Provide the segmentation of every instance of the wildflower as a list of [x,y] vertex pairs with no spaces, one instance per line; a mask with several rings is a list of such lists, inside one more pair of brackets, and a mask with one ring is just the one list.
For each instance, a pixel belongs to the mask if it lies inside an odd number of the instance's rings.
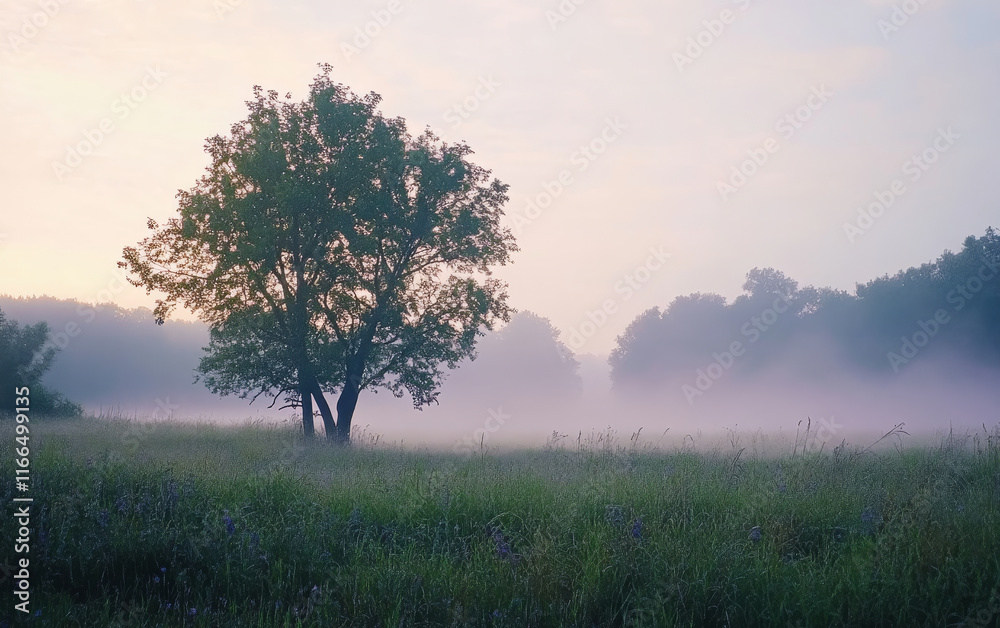
[[102,529],[103,528],[107,527],[108,523],[109,514],[106,509],[102,509],[98,515],[98,523]]
[[227,511],[224,515],[223,519],[228,535],[231,536],[235,533],[236,529],[234,524]]
[[197,609],[195,608],[190,608],[188,614],[191,616],[196,616],[197,614]]
[[754,526],[751,530],[748,537],[753,543],[757,543],[761,540],[762,536],[761,530],[759,526]]
[[158,576],[154,576],[153,581],[155,584],[159,584],[160,582],[160,577]]
[[39,609],[34,612],[34,616],[37,617],[41,616],[42,615],[42,611],[43,610]]
[[631,534],[632,537],[640,541],[642,537],[642,523],[640,518],[636,518],[632,525]]
[[251,532],[249,537],[250,545],[250,549],[255,549],[259,546],[260,539],[259,535],[255,532]]
[[487,533],[495,543],[497,554],[499,558],[513,562],[517,562],[520,557],[514,550],[509,540],[499,527],[488,525],[486,529]]
[[115,505],[117,509],[120,514],[125,513],[129,509],[128,500],[123,496],[116,499]]
[[491,617],[495,620],[499,619],[502,617],[502,613],[497,609],[498,610],[494,610],[491,614]]
[[161,573],[165,573],[167,570],[167,568],[165,567],[160,567],[160,569]]

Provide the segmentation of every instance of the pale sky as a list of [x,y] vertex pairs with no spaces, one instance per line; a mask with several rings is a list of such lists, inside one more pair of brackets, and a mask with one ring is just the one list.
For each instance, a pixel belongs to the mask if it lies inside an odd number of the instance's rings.
[[[236,0],[0,0],[0,191],[0,293],[114,301],[126,307],[152,304],[152,298],[114,278],[122,249],[145,237],[147,216],[162,222],[176,213],[175,192],[192,187],[208,163],[203,141],[242,119],[254,84],[303,99],[321,61],[334,65],[333,77],[357,93],[378,92],[385,115],[405,117],[413,135],[429,126],[448,142],[465,140],[476,153],[471,159],[511,186],[507,216],[522,249],[498,275],[508,282],[513,306],[550,318],[567,342],[606,301],[612,312],[570,344],[580,353],[607,353],[629,322],[648,307],[666,305],[676,296],[698,291],[736,297],[748,269],[773,265],[801,283],[853,290],[854,283],[923,263],[1000,223],[994,192],[1000,152],[1000,6],[993,0],[848,0],[820,3],[787,0],[691,2],[635,0],[385,1],[347,2]],[[850,240],[843,227],[879,194],[892,205]],[[754,155],[761,164],[744,164],[745,179],[732,171]],[[527,210],[538,196],[545,208]]]

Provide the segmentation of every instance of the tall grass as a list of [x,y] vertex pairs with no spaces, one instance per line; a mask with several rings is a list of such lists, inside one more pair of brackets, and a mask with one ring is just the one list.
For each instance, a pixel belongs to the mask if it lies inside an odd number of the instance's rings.
[[[373,437],[349,451],[305,442],[294,428],[257,425],[234,428],[114,419],[33,423],[34,523],[32,554],[35,625],[66,626],[778,626],[996,626],[1000,582],[1000,429],[960,438],[950,434],[934,447],[878,449],[846,445],[824,452],[788,448],[780,457],[744,448],[735,434],[729,447],[706,451],[687,446],[666,451],[640,446],[638,435],[623,445],[609,433],[573,438],[555,434],[544,449],[457,455],[379,447]],[[7,466],[13,458],[11,424],[4,422],[0,452]],[[2,536],[13,539],[14,521],[3,518]],[[7,504],[14,489],[5,481],[0,488]],[[4,564],[14,564],[11,546],[3,547]]]

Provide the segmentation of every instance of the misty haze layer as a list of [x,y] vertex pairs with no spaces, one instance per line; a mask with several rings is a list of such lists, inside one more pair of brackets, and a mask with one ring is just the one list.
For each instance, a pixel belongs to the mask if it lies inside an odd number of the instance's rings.
[[[945,252],[937,261],[857,286],[856,294],[799,286],[779,271],[754,269],[748,275],[743,295],[730,304],[720,295],[696,294],[676,298],[665,310],[653,309],[637,317],[619,338],[612,356],[574,355],[548,320],[527,312],[516,314],[507,326],[480,339],[477,358],[449,373],[436,404],[416,411],[409,399],[364,391],[355,425],[390,442],[431,444],[466,452],[504,444],[542,445],[549,438],[583,440],[610,429],[623,441],[642,428],[643,442],[677,444],[687,435],[717,435],[727,429],[790,436],[812,419],[811,446],[876,437],[902,422],[914,436],[946,431],[975,431],[1000,419],[1000,281],[996,281],[1000,239],[992,229],[981,238],[969,237],[960,253]],[[93,412],[117,408],[140,417],[238,421],[253,417],[295,420],[294,411],[268,407],[272,399],[217,398],[195,381],[195,372],[208,340],[208,328],[200,323],[169,321],[157,327],[149,309],[124,310],[113,305],[95,306],[50,298],[18,299],[0,296],[0,310],[24,325],[46,320],[59,353],[45,382]]]

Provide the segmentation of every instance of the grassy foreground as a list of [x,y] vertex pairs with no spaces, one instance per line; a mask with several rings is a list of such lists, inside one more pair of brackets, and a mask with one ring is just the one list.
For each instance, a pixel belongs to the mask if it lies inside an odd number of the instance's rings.
[[[76,422],[32,422],[32,617],[14,617],[12,625],[67,626],[582,626],[996,626],[1000,609],[1000,430],[925,448],[860,453],[861,448],[776,457],[748,454],[736,441],[731,450],[658,452],[605,440],[535,451],[462,456],[361,446],[349,451],[304,444],[294,430],[253,426],[236,429],[83,420]],[[9,479],[14,445],[12,423],[0,423],[0,454]],[[12,481],[0,482],[6,512],[0,531],[6,540],[18,532],[11,516]],[[0,561],[14,565],[13,543],[3,543]],[[1,617],[14,615],[7,592]]]

